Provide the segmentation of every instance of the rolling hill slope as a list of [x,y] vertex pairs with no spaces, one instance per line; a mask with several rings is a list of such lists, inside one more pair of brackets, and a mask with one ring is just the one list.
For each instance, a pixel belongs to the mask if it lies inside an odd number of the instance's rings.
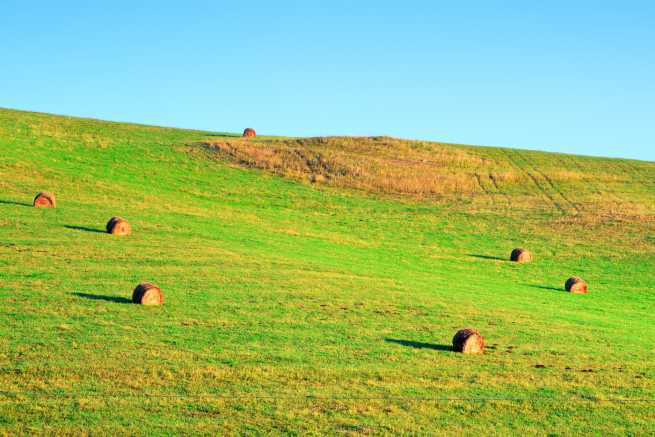
[[[655,323],[655,163],[379,138],[241,138],[234,135],[115,123],[0,109],[0,433],[172,435],[177,434],[438,434],[447,435],[530,432],[540,435],[655,433]],[[448,350],[454,331],[471,325],[481,331],[489,347],[483,356],[465,356]],[[166,293],[164,307],[129,305],[132,289],[141,281],[155,281]],[[127,238],[114,237],[103,232],[106,221],[114,215],[128,218],[135,232]],[[571,295],[561,290],[570,275],[581,275],[590,283],[589,295]],[[505,261],[513,247],[527,247],[536,254],[533,264],[519,265]],[[57,209],[32,209],[31,200],[42,189],[56,193]]]

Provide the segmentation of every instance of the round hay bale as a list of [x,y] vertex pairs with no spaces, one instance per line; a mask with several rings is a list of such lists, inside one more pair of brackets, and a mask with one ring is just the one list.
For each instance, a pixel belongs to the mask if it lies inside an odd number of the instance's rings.
[[107,232],[114,235],[131,235],[131,225],[124,219],[120,217],[112,217],[108,222],[106,226]]
[[243,137],[256,137],[256,133],[255,129],[251,128],[246,128],[243,133]]
[[54,194],[50,192],[39,192],[34,199],[33,206],[39,208],[56,208],[56,200]]
[[570,278],[566,281],[565,286],[566,291],[576,294],[584,294],[588,293],[588,286],[586,282],[582,279],[574,276]]
[[453,338],[453,351],[468,354],[479,354],[484,352],[485,343],[483,338],[477,330],[471,328],[467,328],[458,331]]
[[161,289],[157,286],[151,283],[141,283],[135,288],[133,292],[132,299],[133,303],[145,305],[163,305],[164,301],[164,297]]
[[533,261],[533,256],[531,252],[527,250],[521,248],[517,248],[512,251],[510,259],[511,261],[519,263],[528,263]]

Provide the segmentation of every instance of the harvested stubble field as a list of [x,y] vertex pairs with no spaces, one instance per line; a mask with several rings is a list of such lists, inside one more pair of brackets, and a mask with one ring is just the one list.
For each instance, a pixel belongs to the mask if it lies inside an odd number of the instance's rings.
[[[491,432],[566,435],[655,433],[655,322],[655,163],[379,138],[241,138],[237,135],[181,130],[0,110],[0,434],[104,434],[127,435],[260,434],[323,435],[398,434],[483,435]],[[449,350],[453,333],[468,326],[481,331],[487,347],[483,355],[467,356]],[[164,290],[165,305],[153,307],[130,304],[135,285],[152,281]],[[119,237],[105,233],[105,225],[112,216],[124,217],[132,226],[132,235]],[[587,296],[564,293],[564,281],[575,274],[590,283]],[[32,200],[39,190],[56,194],[57,209],[33,209]],[[520,265],[507,260],[515,247],[524,247],[534,254],[534,262]]]

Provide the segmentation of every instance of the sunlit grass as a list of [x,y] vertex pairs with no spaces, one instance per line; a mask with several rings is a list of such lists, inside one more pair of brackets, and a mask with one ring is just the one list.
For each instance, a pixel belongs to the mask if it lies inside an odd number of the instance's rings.
[[[410,433],[425,434],[551,433],[650,434],[655,416],[653,358],[655,285],[655,165],[648,163],[383,139],[236,139],[209,133],[111,123],[0,110],[0,433],[15,434],[350,434]],[[481,331],[490,347],[485,355],[469,358],[447,350],[455,330],[469,325]],[[340,179],[326,171],[325,181],[312,184],[308,170],[290,149],[359,171]],[[425,169],[452,180],[457,189],[404,190],[401,184],[384,185],[384,177],[415,177],[420,188]],[[127,303],[135,285],[152,280],[164,289],[165,306],[151,309]],[[129,219],[134,233],[125,239],[98,232],[115,214]],[[590,295],[576,296],[561,292],[565,279],[576,273],[590,282]],[[58,209],[40,211],[29,206],[36,192],[47,189],[57,194]],[[537,261],[519,266],[505,261],[517,246],[529,247]],[[225,154],[199,145],[228,142],[235,151]],[[413,162],[395,167],[394,159]],[[413,163],[427,158],[439,164]]]

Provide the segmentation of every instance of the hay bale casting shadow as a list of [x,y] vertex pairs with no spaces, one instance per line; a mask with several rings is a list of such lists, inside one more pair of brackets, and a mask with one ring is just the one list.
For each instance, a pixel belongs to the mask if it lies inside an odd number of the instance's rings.
[[409,340],[386,338],[385,342],[398,344],[400,345],[417,349],[428,349],[444,351],[452,351],[452,347],[449,345],[445,345],[429,343],[420,342]]
[[45,192],[39,192],[36,196],[33,201],[33,206],[39,208],[56,208],[56,201],[55,197],[53,193],[43,191]]
[[243,133],[243,137],[256,137],[256,133],[255,129],[251,128],[246,128]]
[[487,255],[479,254],[467,254],[467,256],[475,258],[488,260],[503,261],[507,261],[506,258],[502,258],[500,257]]
[[484,352],[485,343],[483,338],[477,330],[470,328],[466,328],[457,332],[453,338],[453,350],[456,352],[460,352],[466,354],[479,354]]
[[13,205],[29,207],[33,207],[33,202],[32,204],[21,202],[12,201],[8,200],[0,200],[0,204]]
[[72,230],[84,231],[87,232],[100,233],[104,233],[106,232],[102,230],[84,226],[68,225],[64,225],[64,228]]
[[141,283],[134,289],[132,297],[132,302],[137,304],[148,305],[162,305],[164,302],[164,297],[161,289],[157,286],[151,283]]
[[112,296],[87,293],[79,292],[74,292],[73,295],[83,298],[93,300],[98,300],[111,302],[118,303],[133,303],[130,299],[123,297]]
[[107,232],[113,235],[131,235],[131,225],[124,219],[120,217],[112,217],[108,222],[106,226]]
[[565,288],[568,292],[576,294],[588,294],[588,286],[586,282],[580,278],[575,276],[568,279],[565,284]]
[[517,248],[512,251],[510,258],[511,261],[519,263],[528,263],[533,261],[533,256],[531,252],[527,250],[521,248]]

